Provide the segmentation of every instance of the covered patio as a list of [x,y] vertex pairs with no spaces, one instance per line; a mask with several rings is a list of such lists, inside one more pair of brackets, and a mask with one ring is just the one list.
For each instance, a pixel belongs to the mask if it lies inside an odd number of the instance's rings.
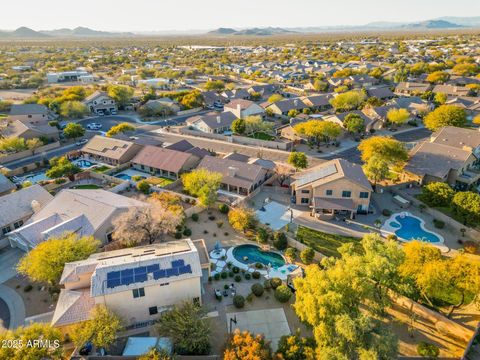
[[311,215],[318,218],[323,219],[330,219],[337,215],[347,215],[350,219],[354,219],[357,209],[352,199],[344,198],[336,198],[314,197],[311,208]]

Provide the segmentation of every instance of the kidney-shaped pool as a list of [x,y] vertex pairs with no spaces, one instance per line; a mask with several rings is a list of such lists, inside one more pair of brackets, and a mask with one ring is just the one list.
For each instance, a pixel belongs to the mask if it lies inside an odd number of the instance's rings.
[[262,251],[261,248],[255,245],[245,244],[247,245],[239,245],[234,248],[232,253],[234,258],[238,261],[246,265],[254,263],[260,263],[267,267],[270,264],[273,268],[277,268],[282,266],[286,263],[282,255],[275,252],[269,251]]

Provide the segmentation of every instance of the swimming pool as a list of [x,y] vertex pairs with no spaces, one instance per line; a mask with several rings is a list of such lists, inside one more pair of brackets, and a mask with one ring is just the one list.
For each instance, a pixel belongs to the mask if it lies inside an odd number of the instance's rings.
[[120,174],[122,173],[115,175],[115,177],[123,180],[129,180],[127,181],[131,180],[131,176],[126,174]]
[[86,169],[91,167],[94,165],[96,165],[97,164],[88,160],[80,159],[78,160],[74,160],[73,163],[74,164],[82,169]]
[[271,251],[262,251],[259,246],[246,244],[247,245],[240,245],[235,247],[232,254],[235,259],[243,264],[247,265],[254,263],[260,263],[267,267],[270,264],[273,268],[277,268],[282,266],[286,263],[282,255]]
[[426,229],[424,220],[407,212],[393,214],[385,223],[385,225],[381,229],[392,233],[392,231],[401,241],[410,241],[417,240],[434,244],[438,244],[443,243],[444,240],[442,236]]

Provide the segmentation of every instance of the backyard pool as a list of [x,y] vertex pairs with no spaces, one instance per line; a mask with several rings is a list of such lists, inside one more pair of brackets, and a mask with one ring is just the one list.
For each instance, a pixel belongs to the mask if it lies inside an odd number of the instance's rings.
[[87,169],[97,164],[88,160],[80,159],[77,160],[74,160],[73,163],[74,164],[80,168],[83,169]]
[[442,236],[426,229],[424,220],[413,215],[407,212],[403,212],[401,213],[393,214],[385,223],[381,229],[389,233],[394,233],[401,241],[410,241],[417,240],[434,244],[440,244],[444,242],[444,240]]
[[275,252],[269,251],[262,251],[260,247],[253,245],[245,244],[247,245],[240,245],[235,247],[232,254],[235,259],[243,264],[247,265],[254,263],[260,263],[267,267],[270,264],[273,268],[278,268],[282,266],[286,263],[282,255]]

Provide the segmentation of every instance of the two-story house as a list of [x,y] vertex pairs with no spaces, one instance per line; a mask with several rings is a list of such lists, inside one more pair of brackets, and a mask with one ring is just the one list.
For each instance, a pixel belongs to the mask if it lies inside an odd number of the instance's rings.
[[83,100],[83,104],[85,104],[91,113],[94,114],[100,115],[116,113],[117,107],[115,100],[110,97],[106,92],[97,91],[92,94]]
[[359,213],[367,213],[369,209],[372,187],[364,173],[361,166],[350,162],[344,159],[334,159],[300,173],[294,176],[294,180],[291,185],[292,195],[292,200],[295,204],[310,207],[312,216],[322,218],[331,217],[337,214],[345,214],[353,218]]

